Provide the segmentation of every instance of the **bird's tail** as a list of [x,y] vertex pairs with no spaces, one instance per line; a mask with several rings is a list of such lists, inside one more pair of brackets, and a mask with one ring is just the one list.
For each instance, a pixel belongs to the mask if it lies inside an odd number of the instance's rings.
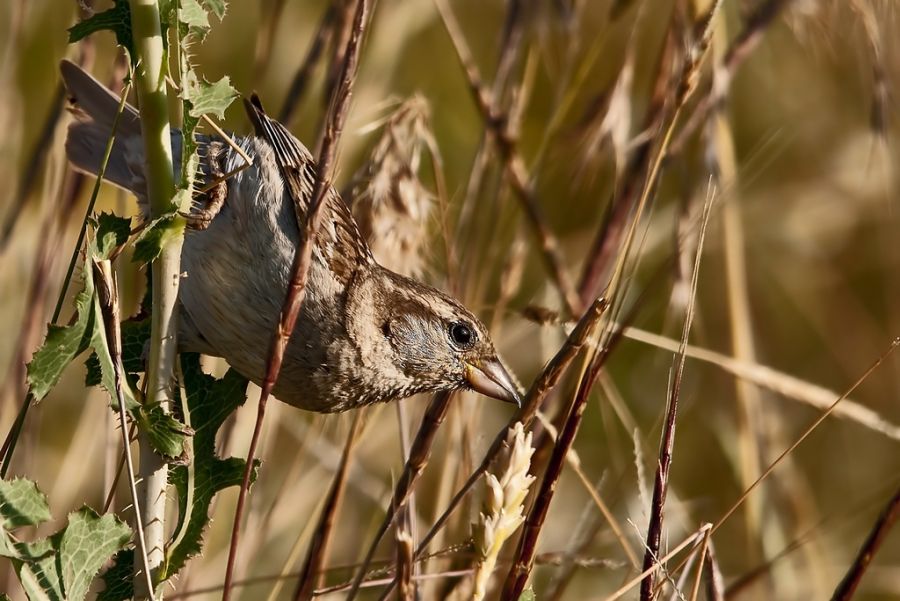
[[[61,76],[69,94],[75,119],[69,127],[65,147],[68,158],[77,169],[92,174],[97,174],[101,166],[120,100],[117,96],[79,66],[67,60],[63,60],[60,65]],[[116,138],[104,175],[106,179],[141,196],[144,192],[142,178],[135,178],[134,166],[142,164],[141,129],[138,112],[127,103],[116,126]]]

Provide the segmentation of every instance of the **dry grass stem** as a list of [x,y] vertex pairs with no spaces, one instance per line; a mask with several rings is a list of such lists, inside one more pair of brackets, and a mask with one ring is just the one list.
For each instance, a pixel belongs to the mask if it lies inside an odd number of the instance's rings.
[[[604,529],[606,522],[595,510],[595,501],[589,501],[584,506],[576,526],[572,530],[571,538],[564,553],[560,554],[558,565],[542,594],[541,598],[547,601],[560,601],[576,576],[584,566],[579,564],[578,558],[588,553],[599,533]],[[627,570],[630,562],[618,562],[617,567]],[[599,489],[603,480],[602,476],[594,485],[594,489]],[[536,559],[536,564],[540,564],[545,553],[540,553]]]
[[[686,356],[685,351],[689,338],[694,315],[701,260],[705,236],[716,192],[710,189],[703,209],[703,213],[691,276],[691,283],[688,301],[679,348],[674,358],[670,376],[671,380],[661,439],[653,492],[643,565],[644,570],[650,568],[659,552],[663,531],[663,520],[671,466],[673,456],[678,408]],[[641,583],[641,601],[648,601],[652,600],[653,580],[652,574]]]
[[[36,143],[26,162],[16,189],[16,193],[11,207],[5,213],[3,226],[0,230],[0,256],[5,251],[15,228],[37,181],[40,168],[45,161],[50,150],[65,102],[65,86],[60,82],[54,90],[48,112],[42,123]],[[84,39],[80,46],[77,64],[88,71],[94,62],[95,50],[92,39]],[[90,3],[85,1],[81,11],[82,15],[86,15],[91,11],[87,8]]]
[[[528,516],[510,569],[504,587],[502,599],[517,599],[523,592],[534,563],[537,541],[560,477],[564,461],[568,456],[580,426],[588,397],[611,352],[621,340],[622,329],[608,319],[607,325],[592,337],[592,343],[581,367],[577,389],[571,403],[560,407],[558,419],[563,425],[560,436],[555,442],[536,497]],[[645,298],[640,296],[626,315],[625,322],[630,324]],[[527,401],[523,411],[528,408]],[[544,439],[549,441],[549,436]]]
[[698,554],[699,558],[699,562],[695,572],[695,576],[691,592],[690,601],[697,601],[698,596],[700,589],[701,580],[703,575],[708,552],[708,547],[710,540],[710,534],[708,530],[704,537],[700,550]]
[[690,545],[694,545],[693,553],[705,537],[712,527],[712,524],[706,523],[701,526],[701,528],[687,538],[665,555],[658,560],[654,565],[626,583],[610,595],[604,598],[604,601],[613,601],[622,597],[641,582],[648,576],[653,574],[661,568],[664,564],[677,555],[684,549]]
[[[526,23],[521,0],[516,0],[508,3],[499,43],[499,58],[494,80],[490,92],[490,98],[496,111],[501,111],[504,105],[510,105],[510,129],[515,130],[518,126],[518,120],[521,116],[521,111],[516,109],[516,104],[521,110],[525,104],[520,95],[517,99],[515,92],[516,83],[512,81],[513,70],[517,65],[525,48],[523,31]],[[479,195],[483,198],[498,198],[493,202],[496,207],[503,192],[500,181],[487,181],[492,171],[490,167],[494,150],[488,125],[482,122],[479,142],[476,154],[469,172],[465,195],[462,201],[456,229],[457,237],[461,244],[471,245],[476,243],[476,234],[479,229],[475,218]],[[472,252],[465,270],[466,275],[476,280],[476,286],[479,279],[477,267],[480,253]],[[490,235],[490,228],[481,228],[486,235]],[[489,183],[493,189],[485,189]]]
[[[101,181],[112,151],[118,122],[126,104],[131,81],[123,88],[117,112],[113,118],[110,134],[105,148],[98,175],[95,180],[90,200],[84,214],[78,238],[72,252],[65,276],[61,287],[50,323],[57,325],[72,277],[86,236],[88,219],[94,210],[95,203],[99,193]],[[33,402],[32,394],[27,393],[21,404],[15,422],[8,433],[0,450],[2,461],[0,468],[0,478],[5,478],[10,465],[17,441],[23,427],[28,412]],[[81,185],[85,180],[83,176],[79,175],[72,179],[67,201],[58,214],[60,219],[54,221],[58,229],[62,229],[61,220],[73,206]],[[40,295],[44,280],[36,274],[33,284],[32,296],[29,305],[36,308],[42,305],[36,297]],[[49,270],[48,260],[57,253],[51,253],[42,258],[42,253],[39,253],[39,272]],[[45,252],[50,251],[50,244],[58,240],[57,235],[49,235],[43,238]]]
[[[631,100],[634,72],[634,51],[630,48],[607,101],[593,118],[585,133],[586,140],[585,159],[598,159],[600,152],[608,143],[612,152],[617,178],[621,177],[625,169],[632,122],[632,105]],[[580,170],[585,170],[590,166],[586,163]]]
[[[620,249],[622,238],[626,230],[628,219],[635,207],[653,155],[654,137],[650,137],[634,148],[622,172],[617,178],[609,208],[595,235],[582,270],[579,286],[579,294],[583,300],[600,294],[600,290],[608,284],[609,272],[613,267],[613,258]],[[672,93],[672,73],[676,68],[676,45],[674,34],[670,31],[657,61],[655,82],[652,95],[641,127],[643,131],[656,132],[661,128],[668,113],[669,98]]]
[[870,113],[870,126],[874,134],[880,137],[883,142],[887,142],[890,113],[890,101],[891,91],[888,79],[889,67],[884,55],[884,43],[878,19],[873,6],[859,0],[852,0],[849,5],[853,11],[857,13],[863,26],[872,64],[872,97]]
[[540,485],[522,532],[512,566],[509,571],[503,589],[502,598],[507,601],[515,601],[523,592],[533,566],[538,538],[542,528],[560,476],[564,462],[573,444],[582,420],[587,401],[597,377],[609,354],[610,349],[617,337],[610,337],[605,345],[591,348],[583,364],[576,392],[569,406],[564,425],[554,446]]
[[632,259],[632,247],[644,215],[654,195],[665,155],[679,120],[682,108],[696,90],[699,73],[710,46],[714,29],[715,18],[723,0],[716,0],[711,6],[701,22],[702,34],[700,38],[693,46],[682,68],[671,116],[647,170],[646,176],[629,226],[622,240],[619,254],[608,287],[608,292],[614,307],[620,307],[620,295],[625,293],[621,285],[627,278],[628,273],[634,271],[627,268]]
[[[341,72],[346,62],[350,41],[356,26],[353,0],[333,0],[337,10],[333,34],[331,38],[331,54],[328,61],[325,79],[324,94],[322,98],[323,102],[326,106],[332,101],[331,92],[338,87],[342,76]],[[319,137],[320,142],[325,137],[324,129]],[[368,10],[371,12],[375,2]]]
[[[163,65],[152,95],[184,96],[167,72],[189,53],[206,105],[217,105],[226,74],[238,91],[256,90],[281,125],[264,119],[258,98],[248,112],[253,130],[235,107],[198,125],[201,165],[184,252],[225,242],[263,258],[277,246],[283,250],[284,216],[278,209],[275,239],[214,240],[220,219],[238,219],[260,162],[253,147],[292,132],[314,157],[298,197],[296,159],[277,149],[286,202],[308,200],[298,210],[284,278],[290,285],[273,296],[261,288],[260,304],[216,305],[216,311],[250,311],[255,318],[273,303],[277,321],[245,339],[265,347],[243,349],[267,365],[257,408],[243,408],[226,417],[213,440],[213,472],[189,463],[172,485],[147,444],[139,443],[137,417],[116,401],[167,373],[170,352],[203,347],[181,312],[180,341],[154,330],[157,368],[139,350],[150,316],[167,321],[172,294],[145,310],[159,288],[136,261],[163,228],[149,230],[143,184],[155,189],[167,178],[141,176],[142,136],[124,118],[111,136],[97,131],[87,147],[107,186],[67,166],[65,93],[53,64],[64,56],[92,69],[117,96],[104,99],[104,133],[141,79],[128,74],[128,57],[109,30],[65,47],[66,26],[78,33],[128,7],[166,5],[162,0],[83,1],[59,10],[48,2],[0,1],[0,311],[9,335],[0,341],[0,478],[27,476],[47,496],[55,520],[13,536],[37,541],[66,525],[66,515],[82,503],[130,522],[136,568],[126,576],[139,598],[520,601],[522,591],[540,600],[722,601],[729,598],[892,599],[900,589],[892,538],[900,515],[900,245],[895,244],[900,131],[891,104],[896,100],[900,12],[884,0],[688,0],[660,5],[628,1],[377,2],[377,0],[200,2],[212,29]],[[348,224],[332,223],[322,197],[334,190],[380,266],[448,292],[485,324],[496,353],[529,386],[519,410],[474,393],[416,397],[366,408],[365,415],[319,415],[271,400],[293,321],[312,310],[320,282],[311,240]],[[79,218],[111,213],[133,221],[128,240],[95,265]],[[182,281],[184,295],[197,291],[198,258],[224,278],[247,274],[207,252],[175,269],[169,252],[162,282]],[[357,319],[357,306],[340,308],[360,281],[323,281],[338,305],[316,305],[331,317]],[[202,548],[164,583],[154,576],[155,553],[177,556],[200,536]],[[116,369],[100,370],[109,391],[86,384],[98,378],[90,348],[96,334],[111,343]],[[246,371],[220,357],[200,357],[204,383]],[[191,427],[185,408],[192,381],[173,368],[172,391],[183,400],[172,416]],[[0,567],[0,591],[24,598],[15,567]],[[199,28],[204,16],[187,0],[175,15]],[[80,274],[94,278],[90,312],[83,311]],[[209,167],[203,140],[220,140],[224,156]],[[146,138],[169,147],[161,118]],[[334,352],[317,368],[323,377],[348,374],[330,367]],[[369,341],[350,334],[364,364]],[[409,377],[402,347],[390,358]],[[264,467],[249,491],[253,462]],[[177,160],[151,160],[166,173]]]
[[[571,559],[578,568],[621,569],[625,567],[623,563],[613,560],[588,556],[578,556]],[[438,580],[445,578],[460,578],[474,574],[474,568],[457,570],[444,570],[437,572],[411,576],[411,581],[415,583]],[[288,579],[296,579],[300,574],[295,572],[263,575],[234,581],[235,588]],[[166,597],[172,599],[181,599],[221,591],[222,585],[212,586],[176,592]],[[538,565],[559,566],[563,564],[565,554],[560,552],[540,553],[535,559]],[[313,596],[317,597],[348,590],[353,583],[347,582],[314,590]],[[393,579],[372,577],[364,581],[361,588],[370,588],[391,584]],[[460,551],[460,547],[456,546],[431,555],[426,559],[433,559],[443,555]],[[359,567],[359,564],[335,566],[327,569],[327,572],[340,571]],[[500,558],[497,564],[508,564],[508,558]],[[391,563],[395,560],[374,562],[372,563],[384,564]]]
[[5,250],[22,213],[32,193],[34,184],[39,180],[38,175],[41,168],[52,145],[53,137],[57,129],[65,98],[65,89],[60,82],[53,95],[53,100],[49,111],[40,130],[39,139],[28,159],[11,206],[6,212],[3,225],[0,231],[0,254]]
[[286,0],[274,0],[270,2],[260,2],[261,14],[265,9],[271,3],[271,8],[268,13],[260,15],[261,23],[257,31],[253,67],[257,79],[261,76],[270,62],[272,50],[275,42],[277,29],[282,18]]
[[[311,540],[319,523],[308,519],[304,524],[294,541],[278,575],[270,578],[275,584],[268,593],[265,601],[275,601],[281,598],[282,590],[288,585],[287,581],[288,577],[299,582],[303,572],[293,572],[292,569],[300,558],[305,545]],[[328,498],[323,496],[310,513],[310,515],[321,515]],[[316,576],[319,580],[325,572],[321,572]],[[222,591],[221,585],[214,590]],[[253,579],[245,579],[244,582]]]
[[823,422],[832,414],[839,404],[851,394],[870,376],[874,373],[877,369],[900,345],[900,338],[895,338],[888,350],[878,357],[875,361],[846,392],[841,395],[801,434],[795,442],[778,456],[749,488],[745,490],[734,504],[716,523],[713,529],[713,533],[737,510],[755,488],[770,475],[782,460],[789,455]]
[[753,52],[762,40],[767,29],[775,19],[793,0],[763,0],[744,21],[744,27],[732,42],[719,63],[714,67],[722,81],[722,86],[715,86],[698,102],[691,115],[670,145],[669,155],[677,155],[681,153],[686,143],[707,120],[709,112],[723,103],[729,87],[729,83],[734,77],[738,69]]
[[[833,391],[761,364],[738,360],[733,357],[693,345],[687,345],[685,352],[686,356],[718,367],[734,376],[783,396],[809,405],[819,410],[826,410],[839,394]],[[894,440],[900,440],[900,426],[892,423],[870,409],[850,399],[847,399],[833,411],[835,416],[852,421]],[[672,352],[677,352],[680,343],[674,339],[634,327],[626,327],[624,333],[625,337]]]

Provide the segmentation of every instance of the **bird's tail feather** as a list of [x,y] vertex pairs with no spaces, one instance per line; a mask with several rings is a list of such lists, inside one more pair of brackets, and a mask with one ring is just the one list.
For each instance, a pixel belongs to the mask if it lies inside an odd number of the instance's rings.
[[[92,174],[99,173],[120,100],[117,96],[79,66],[67,60],[63,60],[60,65],[60,72],[72,102],[75,120],[69,127],[65,146],[68,158],[77,169]],[[134,107],[126,104],[116,128],[116,137],[104,176],[108,180],[141,196],[144,192],[141,178],[136,178],[132,164],[142,162],[142,151],[140,142],[141,130],[139,116]]]

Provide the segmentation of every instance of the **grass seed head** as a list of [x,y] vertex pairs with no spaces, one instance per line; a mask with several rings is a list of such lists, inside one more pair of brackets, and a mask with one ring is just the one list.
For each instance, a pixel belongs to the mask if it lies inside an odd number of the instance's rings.
[[385,267],[409,276],[421,276],[425,266],[423,247],[426,239],[434,196],[418,178],[423,149],[434,143],[428,124],[428,105],[422,97],[414,96],[405,102],[386,120],[379,139],[368,161],[354,179],[352,210],[363,235],[368,241],[375,257]]
[[531,458],[534,452],[531,432],[525,434],[522,423],[518,422],[509,432],[506,451],[498,460],[494,473],[485,473],[486,493],[482,511],[473,527],[473,536],[479,559],[476,567],[473,599],[478,600],[483,599],[487,591],[487,587],[501,548],[506,541],[524,521],[523,502],[534,479],[528,472]]

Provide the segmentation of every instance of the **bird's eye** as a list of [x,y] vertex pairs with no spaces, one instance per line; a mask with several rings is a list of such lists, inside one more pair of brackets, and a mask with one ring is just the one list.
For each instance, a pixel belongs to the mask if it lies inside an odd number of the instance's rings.
[[450,325],[449,331],[450,337],[454,344],[461,348],[466,349],[470,347],[475,343],[476,335],[472,328],[467,323],[457,322]]

